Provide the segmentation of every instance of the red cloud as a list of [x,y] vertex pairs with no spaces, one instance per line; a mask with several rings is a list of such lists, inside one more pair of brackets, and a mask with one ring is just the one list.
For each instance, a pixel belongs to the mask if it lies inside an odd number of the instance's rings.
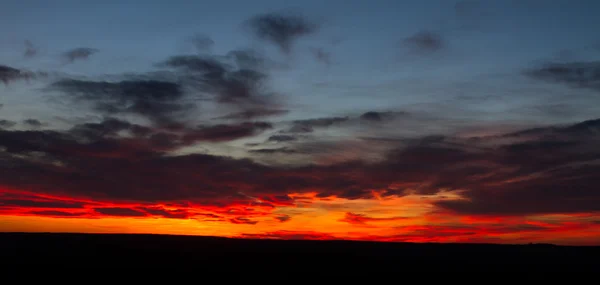
[[347,212],[344,218],[339,221],[346,222],[351,224],[364,225],[368,223],[368,222],[387,221],[393,221],[409,219],[410,218],[404,217],[394,217],[378,218],[370,217],[366,215],[362,214],[357,214],[349,212]]

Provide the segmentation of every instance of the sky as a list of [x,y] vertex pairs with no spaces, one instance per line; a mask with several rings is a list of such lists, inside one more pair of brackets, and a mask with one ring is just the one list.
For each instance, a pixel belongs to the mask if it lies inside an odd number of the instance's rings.
[[417,242],[548,243],[571,245],[600,245],[600,41],[600,1],[471,0],[375,1],[176,1],[4,0],[0,14],[0,232],[148,233],[279,239],[336,239]]

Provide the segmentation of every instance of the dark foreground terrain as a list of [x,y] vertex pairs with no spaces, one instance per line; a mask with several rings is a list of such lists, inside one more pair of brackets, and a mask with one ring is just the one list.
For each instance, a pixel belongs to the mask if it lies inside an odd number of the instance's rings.
[[2,266],[40,265],[45,267],[60,266],[64,268],[83,267],[154,267],[167,268],[172,267],[209,268],[232,270],[260,267],[275,272],[288,269],[313,272],[332,273],[341,269],[345,272],[359,273],[370,272],[388,272],[423,271],[432,273],[442,271],[523,271],[527,272],[550,271],[554,272],[579,271],[598,272],[600,268],[600,247],[570,247],[547,245],[443,244],[380,243],[372,242],[324,241],[245,240],[207,237],[149,235],[81,234],[58,234],[0,233],[0,253]]

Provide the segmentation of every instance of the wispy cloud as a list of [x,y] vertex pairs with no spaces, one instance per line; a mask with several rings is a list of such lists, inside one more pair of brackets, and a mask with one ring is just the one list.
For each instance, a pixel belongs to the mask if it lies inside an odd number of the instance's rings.
[[316,33],[318,29],[318,25],[313,23],[303,16],[299,14],[283,13],[268,13],[253,17],[245,23],[253,34],[260,39],[270,42],[278,46],[283,53],[290,53],[293,45],[295,41],[302,37]]
[[83,60],[85,60],[89,58],[93,55],[99,52],[99,50],[94,48],[85,47],[81,47],[79,48],[75,48],[70,50],[63,53],[62,56],[66,61],[68,63],[72,63],[76,61]]

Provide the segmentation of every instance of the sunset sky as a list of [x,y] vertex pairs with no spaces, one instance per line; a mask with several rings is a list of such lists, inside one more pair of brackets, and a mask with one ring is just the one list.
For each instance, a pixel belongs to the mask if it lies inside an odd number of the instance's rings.
[[3,0],[0,10],[0,232],[148,233],[284,239],[339,239],[423,242],[545,243],[600,246],[600,1],[548,1],[354,0],[256,1]]

